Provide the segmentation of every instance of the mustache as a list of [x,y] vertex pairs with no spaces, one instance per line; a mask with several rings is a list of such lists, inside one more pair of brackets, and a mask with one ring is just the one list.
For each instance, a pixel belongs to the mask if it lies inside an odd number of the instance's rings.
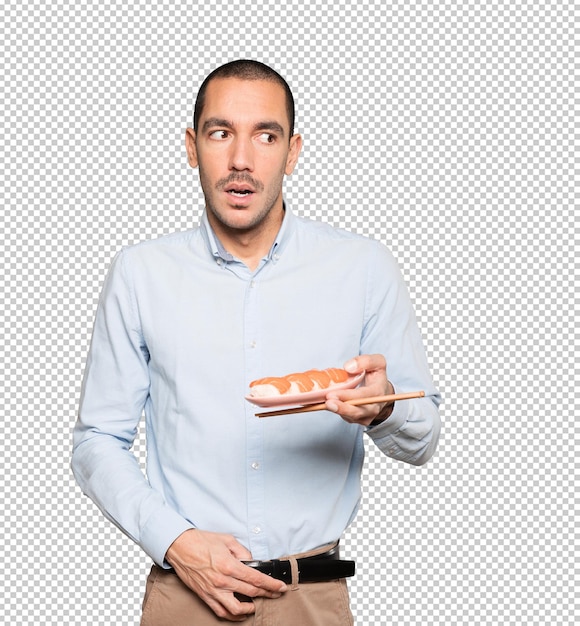
[[246,173],[231,173],[228,177],[218,180],[215,186],[220,191],[224,189],[229,185],[233,183],[247,183],[251,185],[256,191],[263,191],[264,187],[261,182],[255,179],[250,175]]

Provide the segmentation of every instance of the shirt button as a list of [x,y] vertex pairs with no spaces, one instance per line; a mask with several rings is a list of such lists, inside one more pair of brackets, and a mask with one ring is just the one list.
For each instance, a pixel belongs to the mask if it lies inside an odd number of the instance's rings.
[[217,259],[216,260],[217,264],[220,266],[224,265],[223,264],[223,259],[219,258]]
[[260,526],[255,526],[252,530],[253,533],[255,534],[259,534],[263,531],[262,530]]
[[253,288],[254,288],[256,283],[255,284],[255,280],[252,280],[250,283],[250,287]]
[[251,342],[250,345],[251,348],[255,348],[257,344],[257,343],[255,340]]
[[258,462],[253,462],[251,465],[252,469],[257,470],[260,468],[260,463]]

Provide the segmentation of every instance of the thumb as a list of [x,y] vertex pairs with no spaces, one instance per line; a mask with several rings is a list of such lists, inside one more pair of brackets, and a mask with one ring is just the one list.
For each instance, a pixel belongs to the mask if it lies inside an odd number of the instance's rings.
[[233,538],[232,538],[227,547],[235,558],[239,560],[252,560],[252,555],[250,551]]
[[363,370],[359,367],[358,360],[355,358],[353,358],[349,360],[344,364],[344,368],[348,373],[353,374],[355,374]]

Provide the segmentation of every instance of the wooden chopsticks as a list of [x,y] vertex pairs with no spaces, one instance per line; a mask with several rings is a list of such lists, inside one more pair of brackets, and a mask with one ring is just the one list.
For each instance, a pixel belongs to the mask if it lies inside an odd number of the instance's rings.
[[[424,397],[425,395],[424,391],[411,392],[378,396],[347,400],[346,403],[355,406],[367,405],[365,404],[392,402],[409,399]],[[307,405],[259,413],[255,415],[260,418],[290,414],[326,410],[326,403],[320,403],[318,404]]]

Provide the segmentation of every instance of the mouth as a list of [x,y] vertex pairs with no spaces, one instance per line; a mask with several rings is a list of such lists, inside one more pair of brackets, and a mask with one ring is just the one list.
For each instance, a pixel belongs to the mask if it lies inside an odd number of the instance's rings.
[[256,192],[250,185],[231,184],[224,189],[225,192],[230,195],[237,198],[246,198],[250,196]]

